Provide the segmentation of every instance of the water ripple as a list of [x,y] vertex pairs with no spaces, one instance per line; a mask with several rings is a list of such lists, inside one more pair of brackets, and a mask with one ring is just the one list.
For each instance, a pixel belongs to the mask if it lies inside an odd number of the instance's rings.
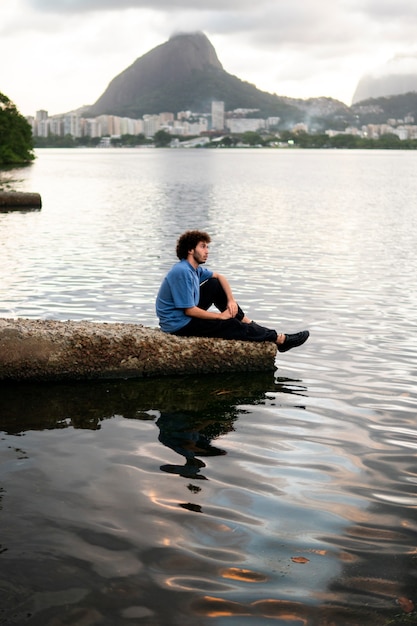
[[63,151],[42,151],[33,167],[18,174],[22,190],[39,191],[44,201],[42,211],[0,214],[0,243],[3,269],[0,284],[0,316],[135,322],[155,326],[154,298],[161,279],[174,260],[175,237],[189,226],[207,229],[213,236],[209,265],[229,276],[235,295],[252,318],[288,333],[308,326],[311,340],[301,349],[277,355],[275,375],[249,375],[74,385],[2,387],[0,397],[1,438],[0,509],[0,620],[17,623],[30,613],[32,623],[42,625],[56,618],[111,626],[137,623],[204,626],[279,624],[328,624],[377,626],[414,615],[415,596],[417,344],[415,275],[417,271],[415,248],[417,183],[415,153],[295,151]]

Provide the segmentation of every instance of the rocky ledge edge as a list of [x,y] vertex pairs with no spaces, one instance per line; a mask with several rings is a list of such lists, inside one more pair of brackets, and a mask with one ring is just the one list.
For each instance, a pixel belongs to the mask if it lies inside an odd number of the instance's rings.
[[249,371],[266,371],[275,369],[276,347],[273,343],[254,343],[231,340],[200,338],[183,338],[167,334],[158,329],[135,324],[121,323],[99,323],[87,321],[63,321],[2,318],[0,322],[0,381],[47,381],[154,377],[158,376]]

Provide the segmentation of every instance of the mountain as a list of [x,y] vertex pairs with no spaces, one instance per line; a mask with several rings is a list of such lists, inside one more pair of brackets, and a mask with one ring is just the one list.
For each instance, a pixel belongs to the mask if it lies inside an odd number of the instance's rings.
[[[304,120],[311,106],[317,105],[316,99],[305,101],[294,100],[265,92],[225,71],[217,56],[215,49],[203,32],[178,34],[139,58],[130,66],[113,79],[100,97],[84,114],[93,117],[103,114],[110,114],[135,118],[139,118],[146,114],[158,114],[162,112],[177,112],[187,110],[202,113],[209,112],[213,100],[225,101],[225,110],[231,110],[239,108],[258,109],[261,117],[276,116],[293,124]],[[325,109],[339,110],[343,112],[348,109],[343,103],[327,98]]]
[[398,55],[376,70],[372,73],[364,75],[359,81],[353,96],[352,103],[355,104],[361,101],[373,98],[386,97],[396,95],[405,94],[413,91],[417,92],[417,57],[412,55]]
[[356,103],[352,105],[351,110],[352,114],[355,118],[357,124],[379,124],[386,123],[388,119],[401,119],[405,122],[414,124],[417,123],[417,91],[387,97],[371,98]]

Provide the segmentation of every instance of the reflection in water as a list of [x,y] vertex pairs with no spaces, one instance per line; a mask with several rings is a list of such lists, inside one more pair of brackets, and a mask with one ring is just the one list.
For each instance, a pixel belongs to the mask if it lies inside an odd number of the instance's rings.
[[[0,169],[0,191],[14,192],[18,191],[23,182],[25,177],[24,175],[29,169],[33,165],[31,162],[30,164],[14,165],[6,166],[8,165],[2,165]],[[18,175],[22,172],[22,176]]]
[[[163,413],[174,415],[183,411],[198,422],[198,415],[203,412],[211,418],[215,415],[220,422],[233,423],[239,413],[236,405],[244,401],[257,401],[270,391],[285,388],[286,381],[276,381],[272,372],[252,372],[248,374],[231,374],[220,376],[187,376],[175,378],[146,379],[119,381],[95,381],[75,383],[40,384],[0,384],[0,427],[8,433],[18,433],[28,430],[41,430],[47,428],[63,428],[67,427],[97,429],[104,420],[120,415],[128,419],[151,420]],[[220,425],[218,435],[223,432]],[[231,429],[225,426],[226,432]]]
[[355,463],[358,441],[363,413],[345,404],[334,410],[344,414],[344,423],[324,411],[302,381],[254,374],[72,384],[1,386],[0,399],[1,446],[3,463],[0,474],[1,506],[0,598],[6,623],[26,619],[43,626],[63,610],[68,623],[127,624],[136,616],[138,623],[206,625],[208,619],[219,624],[259,624],[271,619],[286,623],[362,625],[380,626],[402,606],[413,607],[414,524],[397,505],[376,500],[370,505],[368,491],[387,475],[385,467],[370,481],[363,469],[368,459],[374,472],[385,456],[364,453],[364,466]]
[[[201,457],[225,455],[226,452],[212,445],[211,440],[214,435],[212,432],[208,435],[208,431],[220,425],[212,421],[208,420],[203,422],[194,415],[189,415],[180,413],[168,413],[162,414],[155,424],[160,428],[159,441],[164,445],[170,448],[185,458],[185,465],[180,465],[166,464],[161,466],[161,470],[166,472],[179,474],[183,477],[205,479],[205,476],[199,474],[201,468],[205,467],[205,463],[199,458]],[[223,427],[219,433],[225,434]]]

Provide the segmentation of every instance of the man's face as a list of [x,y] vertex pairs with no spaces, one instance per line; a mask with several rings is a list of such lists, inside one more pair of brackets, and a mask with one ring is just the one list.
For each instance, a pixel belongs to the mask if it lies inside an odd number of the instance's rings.
[[203,264],[207,261],[209,250],[208,244],[204,241],[200,241],[192,252],[194,261],[198,264]]

